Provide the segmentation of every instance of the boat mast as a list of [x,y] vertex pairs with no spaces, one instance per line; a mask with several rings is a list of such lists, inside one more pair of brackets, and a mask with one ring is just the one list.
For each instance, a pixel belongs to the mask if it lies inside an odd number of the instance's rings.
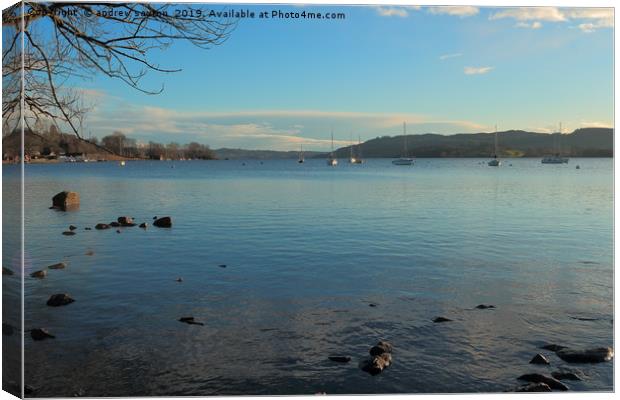
[[361,140],[361,136],[358,136],[358,156],[361,161],[362,155]]
[[334,158],[334,154],[333,137],[333,128],[331,131],[331,151],[330,156],[332,160]]
[[406,122],[403,122],[403,127],[404,145],[404,151],[403,158],[406,158],[408,154],[407,147],[407,143],[406,126]]
[[494,158],[497,158],[498,152],[498,144],[497,129],[497,125],[495,125],[494,145]]

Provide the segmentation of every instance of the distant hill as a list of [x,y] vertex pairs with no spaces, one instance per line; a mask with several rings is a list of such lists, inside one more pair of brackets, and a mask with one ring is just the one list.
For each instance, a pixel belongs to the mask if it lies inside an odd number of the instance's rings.
[[[218,159],[257,159],[261,160],[268,159],[297,159],[299,155],[299,151],[282,151],[260,150],[250,150],[238,149],[223,148],[214,150]],[[311,158],[320,156],[324,153],[319,152],[304,151],[304,157]]]
[[[607,128],[584,128],[575,130],[572,134],[549,134],[512,130],[498,133],[499,155],[505,157],[539,157],[554,154],[555,143],[558,143],[563,155],[575,157],[613,157],[613,129]],[[494,135],[486,133],[445,135],[431,134],[407,135],[409,156],[424,157],[487,157],[492,155],[494,146]],[[361,144],[362,155],[365,159],[378,157],[393,158],[400,157],[403,150],[404,136],[393,137],[385,136],[370,140]],[[336,150],[336,157],[341,158],[347,158],[350,153],[350,146]],[[357,145],[353,145],[354,154],[357,154]],[[323,153],[318,157],[325,157],[327,153]]]

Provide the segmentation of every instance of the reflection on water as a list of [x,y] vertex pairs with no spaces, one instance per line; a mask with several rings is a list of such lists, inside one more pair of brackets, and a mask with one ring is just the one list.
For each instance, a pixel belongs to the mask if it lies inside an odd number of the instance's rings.
[[[518,375],[550,369],[527,364],[540,345],[551,342],[573,346],[612,346],[612,159],[579,159],[580,167],[541,165],[539,160],[513,160],[513,167],[489,168],[474,159],[422,159],[413,167],[395,167],[387,159],[326,169],[323,160],[263,161],[174,162],[129,162],[124,169],[112,163],[26,166],[26,248],[34,269],[65,260],[66,270],[52,270],[44,280],[26,279],[25,328],[45,327],[58,338],[40,342],[26,338],[25,382],[37,388],[36,396],[171,395],[457,392],[501,391],[516,385]],[[356,366],[379,338],[394,344],[394,364],[381,375],[370,377]],[[122,215],[134,216],[138,222],[151,222],[153,216],[172,215],[173,229],[121,228],[121,233],[83,229]],[[580,366],[587,379],[568,384],[574,390],[613,390],[613,363]],[[80,211],[62,213],[48,209],[53,194],[66,189],[80,192]],[[45,307],[50,294],[68,292],[77,302],[65,307]],[[328,355],[349,355],[354,359],[349,364],[330,363]],[[2,167],[5,181],[17,179],[16,171],[9,166]],[[191,315],[206,326],[182,324],[177,319]],[[60,235],[71,223],[79,227],[74,237]],[[435,316],[446,316],[454,322],[432,324]],[[493,310],[473,310],[480,303],[497,305]],[[553,369],[566,363],[549,353]],[[10,213],[9,193],[4,192],[4,204]]]

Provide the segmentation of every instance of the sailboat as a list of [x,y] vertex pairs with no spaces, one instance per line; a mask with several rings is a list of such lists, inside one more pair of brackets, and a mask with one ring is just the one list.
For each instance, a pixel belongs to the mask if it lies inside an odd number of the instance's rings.
[[327,165],[331,166],[335,166],[338,164],[338,160],[336,159],[334,155],[333,144],[333,131],[332,129],[331,136],[331,151],[328,159],[327,160]]
[[497,126],[495,126],[494,141],[494,152],[493,159],[488,162],[488,166],[497,167],[501,166],[501,162],[498,157],[498,139]]
[[412,158],[408,157],[407,141],[406,128],[406,121],[405,123],[404,121],[403,126],[404,149],[402,156],[400,158],[392,161],[392,164],[397,165],[403,165],[407,166],[409,165],[413,165],[413,164],[415,160]]
[[361,164],[364,162],[362,158],[361,141],[361,137],[358,137],[357,156],[355,159],[355,163],[357,164]]
[[[547,156],[542,159],[540,163],[547,164],[559,164],[568,163],[569,159],[561,156],[560,145],[556,143],[556,138],[557,137],[553,136],[554,142],[554,146],[555,154],[551,156]],[[562,132],[562,124],[560,123],[559,135],[558,142],[561,138]]]
[[349,163],[353,164],[356,163],[356,158],[354,157],[353,150],[353,145],[352,136],[351,134],[350,141],[350,152]]
[[300,145],[300,149],[298,163],[304,163],[305,159],[304,158],[303,149],[303,145]]

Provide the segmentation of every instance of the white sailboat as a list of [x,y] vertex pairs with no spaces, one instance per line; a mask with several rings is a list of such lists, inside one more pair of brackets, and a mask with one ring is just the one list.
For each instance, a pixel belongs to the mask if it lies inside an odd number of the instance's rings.
[[[542,159],[540,163],[547,164],[559,164],[568,163],[569,159],[561,156],[561,145],[558,143],[556,143],[556,138],[554,135],[554,148],[555,154],[551,156],[547,156]],[[562,138],[562,125],[560,122],[559,135],[558,141]]]
[[406,122],[405,123],[404,121],[403,126],[404,149],[401,158],[392,161],[392,164],[397,165],[401,165],[406,166],[413,165],[414,161],[416,161],[412,158],[408,157],[407,141],[406,128]]
[[361,164],[364,162],[362,157],[361,142],[361,137],[358,136],[357,156],[355,159],[355,163],[357,164]]
[[331,136],[331,150],[329,158],[327,160],[327,165],[331,166],[335,166],[338,164],[338,160],[336,159],[334,155],[333,144],[333,131],[332,129]]
[[498,139],[497,126],[495,126],[494,139],[494,152],[493,159],[488,162],[488,166],[497,167],[501,166],[501,162],[498,157]]
[[353,164],[356,163],[356,158],[354,157],[353,150],[353,146],[352,133],[350,136],[350,152],[349,163]]
[[298,163],[304,163],[305,159],[304,158],[303,149],[303,145],[300,145],[300,150],[299,154]]

